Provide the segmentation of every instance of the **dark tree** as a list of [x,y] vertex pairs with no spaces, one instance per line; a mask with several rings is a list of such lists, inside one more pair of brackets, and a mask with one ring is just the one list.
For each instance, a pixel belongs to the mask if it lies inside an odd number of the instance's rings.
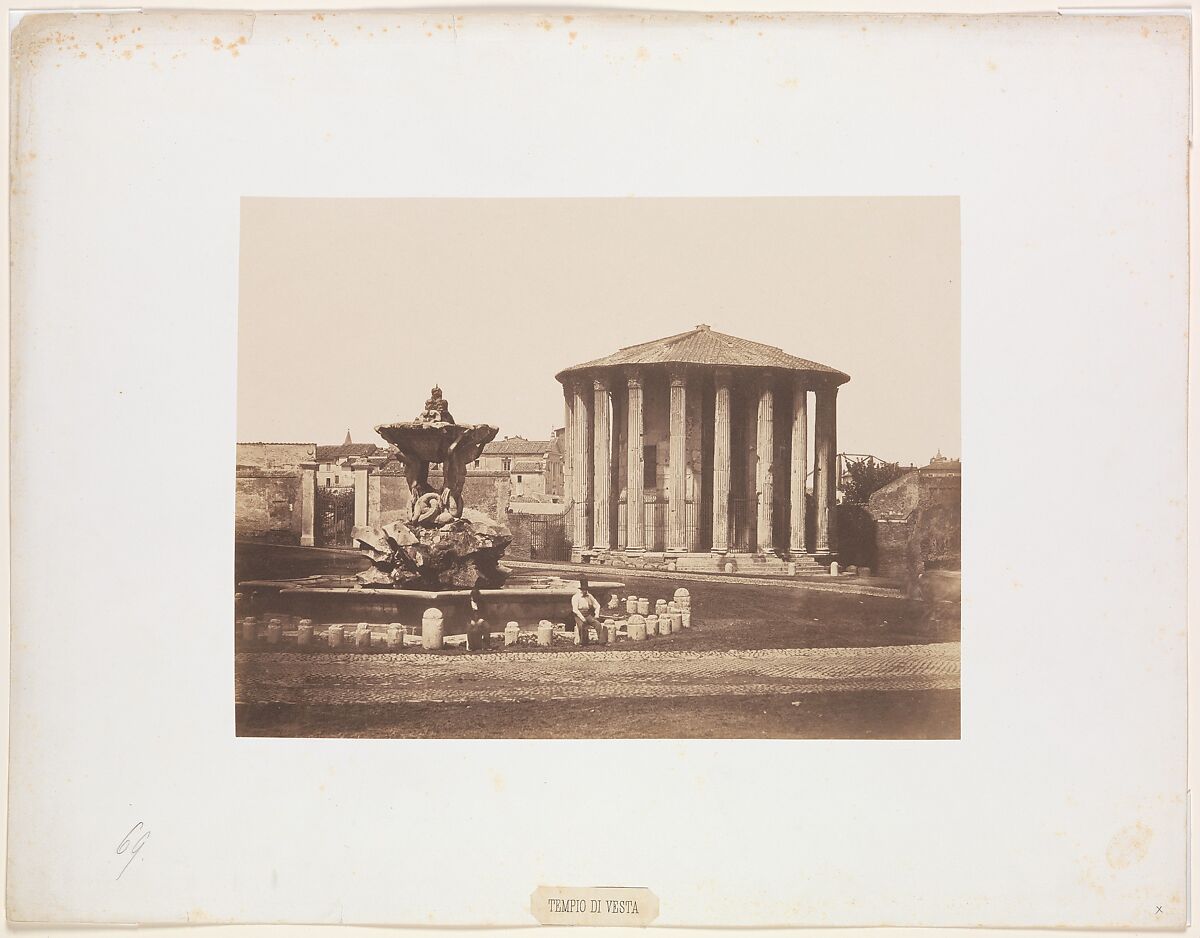
[[845,477],[843,481],[844,503],[850,504],[865,505],[871,495],[880,488],[912,470],[901,466],[897,463],[882,462],[871,456],[853,461],[846,460]]

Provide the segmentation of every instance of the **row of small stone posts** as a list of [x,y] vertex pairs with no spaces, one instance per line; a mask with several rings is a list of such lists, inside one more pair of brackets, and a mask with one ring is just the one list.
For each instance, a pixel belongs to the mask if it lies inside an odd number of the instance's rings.
[[[671,601],[657,599],[652,607],[649,598],[611,596],[608,606],[606,621],[599,623],[596,639],[601,644],[613,644],[623,637],[636,642],[659,635],[668,635],[691,627],[691,598],[687,589],[679,588]],[[339,624],[330,625],[323,633],[316,632],[312,619],[300,619],[296,629],[296,645],[309,648],[323,638],[330,649],[371,649],[373,632],[369,623],[361,622],[355,627]],[[239,620],[240,638],[247,644],[257,643],[263,636],[268,646],[281,644],[284,634],[284,621],[280,618],[268,618],[264,636],[259,617],[247,616]],[[441,650],[446,642],[443,613],[436,607],[424,611],[420,628],[420,643],[424,650]],[[543,618],[533,632],[538,646],[551,646],[556,633],[569,641],[572,634],[564,623],[555,624]],[[401,623],[391,623],[384,634],[388,650],[403,651],[406,637],[415,633]],[[465,636],[467,651],[487,649],[491,634],[483,628],[469,629]],[[509,621],[503,631],[503,643],[507,648],[521,644],[522,630],[518,622]],[[576,628],[574,636],[575,645],[587,643]]]

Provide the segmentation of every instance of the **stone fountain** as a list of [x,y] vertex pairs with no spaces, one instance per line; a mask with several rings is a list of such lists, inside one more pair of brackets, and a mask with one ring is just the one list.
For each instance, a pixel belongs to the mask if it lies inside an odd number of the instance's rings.
[[[553,576],[511,577],[500,562],[513,537],[505,524],[463,504],[467,467],[479,457],[485,445],[496,437],[499,428],[486,424],[457,424],[440,389],[435,387],[416,420],[378,425],[376,429],[403,462],[411,499],[408,519],[379,526],[354,527],[352,535],[365,569],[353,576],[315,576],[294,580],[248,580],[238,587],[254,599],[256,613],[311,617],[319,622],[365,621],[377,628],[396,621],[415,626],[427,609],[437,609],[444,617],[446,635],[464,631],[469,617],[469,591],[478,584],[485,600],[485,612],[492,627],[502,628],[504,622],[535,623],[543,618],[569,623],[575,583]],[[441,466],[442,484],[438,489],[429,484],[430,466]],[[621,583],[590,579],[594,589],[619,588]]]
[[[372,561],[371,568],[358,576],[363,585],[416,589],[469,589],[476,585],[496,589],[510,576],[499,562],[512,537],[506,526],[479,511],[465,508],[462,494],[469,465],[479,457],[485,445],[495,438],[499,428],[488,424],[461,425],[455,422],[440,388],[434,387],[422,413],[413,421],[378,425],[375,430],[392,446],[403,461],[411,498],[410,519],[378,527],[356,527],[351,534],[356,544]],[[429,465],[440,464],[444,480],[439,491],[429,484]]]

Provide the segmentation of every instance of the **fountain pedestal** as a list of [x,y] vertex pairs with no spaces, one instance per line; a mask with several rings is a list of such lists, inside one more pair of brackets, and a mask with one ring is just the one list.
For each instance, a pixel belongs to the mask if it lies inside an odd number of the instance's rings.
[[436,527],[425,527],[412,522],[396,522],[380,527],[354,528],[353,537],[359,548],[372,560],[372,566],[356,578],[365,586],[387,586],[410,589],[469,589],[477,585],[492,589],[501,587],[511,573],[499,563],[512,538],[508,528],[478,510],[464,509],[461,517]]

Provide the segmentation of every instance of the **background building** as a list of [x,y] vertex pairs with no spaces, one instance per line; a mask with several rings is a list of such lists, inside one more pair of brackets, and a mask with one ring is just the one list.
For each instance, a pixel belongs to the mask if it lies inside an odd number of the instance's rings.
[[563,495],[563,471],[562,430],[555,430],[552,440],[529,440],[519,436],[512,436],[487,444],[480,456],[468,469],[468,473],[492,473],[508,475],[510,484],[510,499],[517,500],[533,496],[546,496],[560,499]]

